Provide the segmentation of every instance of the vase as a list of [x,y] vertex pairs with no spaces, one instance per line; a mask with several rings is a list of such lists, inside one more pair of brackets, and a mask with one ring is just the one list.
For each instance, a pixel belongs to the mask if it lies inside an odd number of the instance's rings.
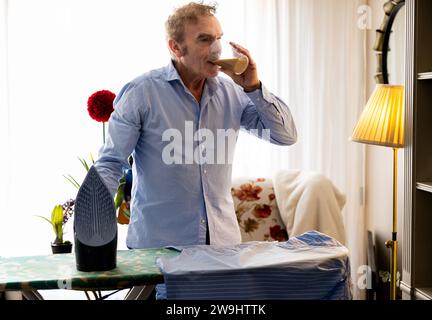
[[53,254],[64,253],[71,253],[72,251],[72,243],[68,242],[70,243],[57,244],[51,243],[52,252]]

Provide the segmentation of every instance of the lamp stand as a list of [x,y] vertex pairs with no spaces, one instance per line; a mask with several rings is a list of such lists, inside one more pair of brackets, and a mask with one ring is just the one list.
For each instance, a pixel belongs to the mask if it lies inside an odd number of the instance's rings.
[[390,300],[396,300],[397,282],[397,181],[398,159],[397,161],[398,155],[398,148],[393,148],[394,153],[393,170],[393,219],[392,240],[386,241],[386,247],[391,249],[391,281]]

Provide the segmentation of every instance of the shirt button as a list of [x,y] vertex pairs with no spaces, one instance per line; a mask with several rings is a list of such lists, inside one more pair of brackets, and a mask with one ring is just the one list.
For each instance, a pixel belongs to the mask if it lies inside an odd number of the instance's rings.
[[207,170],[202,171],[204,172],[205,175],[207,172]]
[[201,224],[205,224],[207,222],[203,219],[201,219]]

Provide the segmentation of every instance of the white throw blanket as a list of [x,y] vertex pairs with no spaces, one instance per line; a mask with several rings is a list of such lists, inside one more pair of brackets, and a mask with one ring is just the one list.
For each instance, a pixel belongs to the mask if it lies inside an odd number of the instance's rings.
[[323,233],[339,241],[340,243],[345,244],[345,232],[342,214],[341,213],[346,201],[346,196],[338,190],[330,180],[321,174],[304,171],[296,170],[294,171],[282,171],[277,173],[273,178],[275,194],[281,217],[287,229],[288,234],[290,238],[300,235],[305,232],[315,230]]

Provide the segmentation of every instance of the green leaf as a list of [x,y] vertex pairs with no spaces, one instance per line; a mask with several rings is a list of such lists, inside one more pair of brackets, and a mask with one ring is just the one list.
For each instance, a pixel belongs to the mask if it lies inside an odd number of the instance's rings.
[[94,158],[91,152],[90,154],[90,158],[93,165],[95,162]]
[[90,168],[85,159],[83,158],[78,158],[81,163],[86,170],[88,172]]
[[67,176],[63,175],[64,178],[69,181],[72,185],[78,189],[80,188],[80,184],[70,175]]
[[63,240],[63,225],[62,227],[63,221],[63,209],[61,205],[56,205],[53,210],[52,213],[52,218],[51,218],[55,233],[57,238],[62,244]]
[[50,220],[45,217],[38,215],[35,216],[41,218],[45,220],[53,226],[53,224]]
[[122,203],[124,198],[124,193],[125,179],[126,178],[122,177],[119,185],[118,190],[115,197],[115,208],[118,209]]
[[63,209],[61,205],[56,205],[53,210],[52,213],[52,220],[53,224],[58,225],[60,224],[61,225],[63,221]]
[[130,210],[129,209],[125,209],[123,212],[125,215],[126,216],[129,218],[130,218]]

